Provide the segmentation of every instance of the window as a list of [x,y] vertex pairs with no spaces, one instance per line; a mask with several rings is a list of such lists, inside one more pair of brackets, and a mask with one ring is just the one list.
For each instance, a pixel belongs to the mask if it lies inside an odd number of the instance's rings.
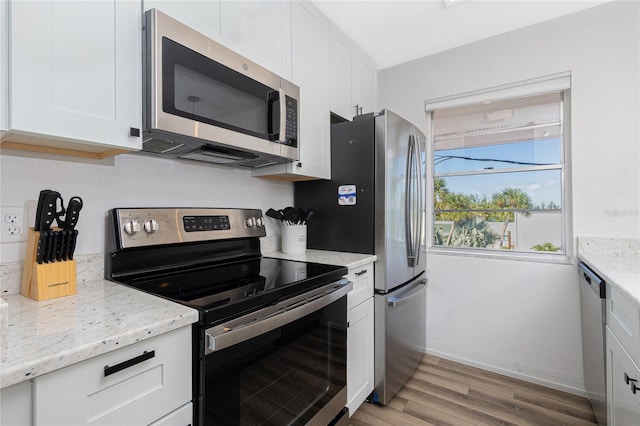
[[[507,252],[567,254],[566,218],[567,195],[565,171],[565,146],[568,133],[565,128],[569,91],[555,90],[551,92],[469,104],[457,98],[457,106],[428,109],[432,140],[433,212],[433,247]],[[490,94],[485,94],[485,99],[490,99]]]

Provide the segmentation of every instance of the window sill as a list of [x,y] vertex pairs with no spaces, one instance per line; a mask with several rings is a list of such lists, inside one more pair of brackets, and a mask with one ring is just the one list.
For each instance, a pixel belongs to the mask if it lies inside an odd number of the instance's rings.
[[483,258],[514,261],[557,264],[572,265],[575,263],[573,258],[567,255],[517,252],[503,253],[496,251],[487,252],[482,249],[458,248],[444,248],[431,246],[427,250],[428,255],[429,254],[466,257]]

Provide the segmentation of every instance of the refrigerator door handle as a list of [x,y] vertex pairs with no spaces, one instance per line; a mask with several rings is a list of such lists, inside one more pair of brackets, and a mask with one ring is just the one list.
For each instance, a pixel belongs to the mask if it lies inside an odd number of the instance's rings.
[[389,306],[394,308],[402,305],[412,300],[418,296],[426,286],[428,280],[426,278],[422,278],[417,282],[415,287],[411,291],[399,298],[394,297],[388,298],[387,302]]
[[414,267],[416,263],[416,256],[414,251],[415,245],[414,237],[412,234],[413,225],[411,208],[412,202],[412,184],[411,174],[413,159],[414,154],[415,156],[415,139],[414,135],[410,135],[409,138],[405,177],[405,225],[407,256],[409,267]]
[[416,182],[418,202],[417,205],[417,212],[415,216],[416,225],[415,228],[417,231],[415,237],[414,249],[415,261],[414,266],[419,264],[421,235],[423,231],[422,226],[423,225],[422,214],[424,207],[425,198],[423,193],[422,180],[421,154],[419,141],[417,137],[414,138],[415,144],[414,154],[416,166]]

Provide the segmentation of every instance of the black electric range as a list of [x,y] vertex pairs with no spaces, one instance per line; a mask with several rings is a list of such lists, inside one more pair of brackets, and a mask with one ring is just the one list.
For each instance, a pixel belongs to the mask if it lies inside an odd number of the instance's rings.
[[[199,311],[199,322],[193,326],[194,376],[194,424],[303,424],[310,422],[331,423],[346,404],[346,295],[352,286],[345,278],[347,267],[263,257],[260,251],[260,237],[265,235],[264,219],[260,210],[248,209],[160,208],[122,208],[109,211],[109,237],[105,268],[107,279],[189,306]],[[279,363],[264,364],[266,356],[289,358],[294,351],[293,347],[308,346],[307,341],[329,348],[327,353],[310,355],[295,372],[301,376],[305,365],[314,360],[320,363],[322,375],[313,397],[300,385],[300,406],[291,408],[291,391],[297,389],[290,381],[291,372],[274,374],[270,382],[274,394],[283,393],[282,409],[278,409],[277,396],[270,396],[269,404],[277,415],[271,420],[253,417],[259,397],[245,398],[240,396],[245,390],[239,389],[233,400],[220,403],[219,393],[211,382],[224,383],[223,377],[232,376],[230,383],[237,384],[243,378],[242,389],[254,386],[258,376],[263,380],[264,372]],[[241,368],[236,364],[239,357],[246,360]],[[259,366],[260,374],[249,374]]]

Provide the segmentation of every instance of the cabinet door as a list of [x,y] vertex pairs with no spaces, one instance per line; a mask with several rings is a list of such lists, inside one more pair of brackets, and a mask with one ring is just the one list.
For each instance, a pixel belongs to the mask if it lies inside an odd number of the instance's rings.
[[353,84],[352,91],[352,102],[358,109],[360,115],[374,111],[375,75],[375,68],[371,65],[361,56],[354,56],[352,64],[353,68],[352,80]]
[[10,9],[10,53],[9,62],[11,78],[9,126],[12,133],[121,148],[129,150],[141,148],[141,137],[130,136],[130,128],[141,129],[141,3],[130,1],[98,0],[85,2],[71,1],[12,1]]
[[32,424],[32,408],[31,381],[26,381],[0,390],[0,424],[5,425],[28,425]]
[[331,174],[330,137],[330,113],[329,94],[330,86],[329,63],[329,20],[310,2],[295,2],[291,3],[291,14],[292,28],[291,35],[292,65],[292,82],[300,87],[299,117],[300,123],[299,146],[300,157],[299,161],[252,170],[252,175],[288,180],[329,179]]
[[294,2],[292,6],[292,81],[300,87],[300,160],[296,167],[299,174],[326,179],[330,179],[330,132],[329,109],[329,20],[310,4]]
[[291,3],[280,1],[223,1],[221,5],[221,36],[224,44],[233,50],[266,68],[288,79],[291,79]]
[[332,112],[346,119],[351,119],[357,113],[352,102],[352,52],[348,44],[336,30],[332,26],[330,60],[330,72],[331,96],[330,103]]
[[607,395],[609,414],[609,424],[615,426],[637,425],[640,420],[640,389],[634,394],[632,390],[633,385],[640,388],[640,370],[608,327],[607,328]]
[[374,389],[374,366],[373,362],[374,346],[374,306],[373,297],[347,312],[349,326],[347,334],[348,338],[347,345],[347,405],[352,415]]
[[606,307],[606,323],[636,364],[640,364],[640,311],[636,303],[616,286],[608,283],[606,288],[607,292]]
[[75,364],[35,378],[34,383],[34,425],[146,425],[189,403],[192,397],[192,380],[191,327],[187,326]]
[[331,83],[331,111],[343,118],[350,120],[357,115],[373,112],[375,107],[375,95],[376,71],[373,63],[364,52],[353,42],[332,25],[331,32]]

